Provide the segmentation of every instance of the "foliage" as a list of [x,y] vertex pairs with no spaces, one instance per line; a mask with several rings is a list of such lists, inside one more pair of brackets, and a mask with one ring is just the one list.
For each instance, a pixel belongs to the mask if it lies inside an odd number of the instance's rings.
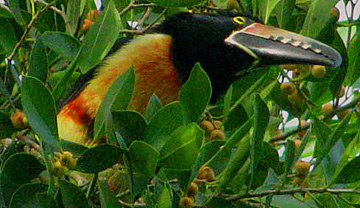
[[[360,207],[359,174],[359,105],[360,97],[357,92],[360,81],[359,69],[360,33],[359,21],[348,17],[346,21],[340,22],[335,8],[336,0],[262,0],[151,0],[147,1],[117,0],[104,0],[100,14],[96,10],[96,4],[90,0],[62,0],[51,2],[40,0],[11,0],[0,6],[0,189],[0,207],[177,207],[181,204],[194,204],[199,207]],[[105,97],[95,121],[94,137],[99,138],[106,136],[110,143],[89,148],[58,139],[56,112],[80,75],[86,73],[102,61],[118,38],[130,38],[145,33],[156,23],[176,12],[186,11],[215,13],[222,9],[227,9],[260,17],[266,23],[317,39],[337,49],[343,57],[342,65],[336,68],[316,69],[310,66],[274,66],[255,71],[235,82],[217,103],[210,105],[211,84],[206,73],[199,64],[195,65],[189,79],[183,86],[178,100],[163,106],[155,94],[151,98],[144,115],[127,109],[134,85],[134,72],[132,68],[116,79]],[[355,4],[351,1],[343,1],[355,11]],[[138,22],[137,31],[131,26],[130,22]],[[299,121],[297,126],[288,126],[295,120]]]

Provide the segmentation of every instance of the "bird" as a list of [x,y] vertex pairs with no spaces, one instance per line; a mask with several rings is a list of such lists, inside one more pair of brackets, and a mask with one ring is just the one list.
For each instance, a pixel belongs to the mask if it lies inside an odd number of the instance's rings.
[[164,105],[178,99],[179,92],[183,83],[187,80],[195,63],[199,63],[210,78],[212,86],[212,100],[218,99],[239,76],[243,72],[254,65],[259,66],[285,64],[310,64],[336,67],[340,65],[342,60],[341,55],[334,49],[316,40],[291,32],[261,23],[246,15],[238,14],[200,14],[182,12],[170,16],[146,34],[137,36],[110,55],[96,70],[94,77],[60,109],[57,115],[57,120],[60,139],[73,142],[87,146],[93,143],[91,133],[97,110],[107,90],[113,81],[130,67],[133,66],[135,77],[134,89],[128,109],[143,113],[148,101],[153,94],[157,95]]

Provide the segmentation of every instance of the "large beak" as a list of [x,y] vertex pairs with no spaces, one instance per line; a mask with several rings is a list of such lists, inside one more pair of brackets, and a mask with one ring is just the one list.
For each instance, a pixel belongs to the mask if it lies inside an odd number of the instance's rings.
[[320,42],[310,38],[294,33],[281,29],[257,23],[254,23],[240,30],[234,32],[224,41],[228,44],[234,45],[240,48],[256,59],[261,61],[259,62],[263,64],[310,64],[323,65],[335,67],[339,66],[341,64],[342,58],[338,52],[332,48]]

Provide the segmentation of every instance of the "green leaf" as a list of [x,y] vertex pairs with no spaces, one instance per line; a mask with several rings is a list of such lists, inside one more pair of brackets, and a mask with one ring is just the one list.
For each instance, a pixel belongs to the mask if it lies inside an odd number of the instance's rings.
[[7,1],[8,5],[8,6],[12,12],[11,14],[12,14],[19,25],[24,26],[25,26],[26,23],[22,16],[21,11],[20,5],[20,1],[18,0],[10,0],[12,1]]
[[81,189],[76,185],[66,181],[62,180],[60,180],[60,187],[62,202],[65,208],[70,208],[74,207],[81,208],[85,208],[89,207],[85,196]]
[[0,179],[0,185],[2,194],[6,205],[9,205],[11,197],[16,190],[22,185],[29,182],[32,179],[38,176],[43,169],[44,171],[44,166],[40,164],[40,162],[33,156],[29,154],[14,154],[7,159],[3,165],[1,172]]
[[111,128],[110,124],[112,120],[111,115],[111,111],[122,110],[126,109],[131,99],[135,81],[135,74],[133,69],[131,66],[126,72],[122,74],[117,78],[116,78],[107,91],[98,109],[97,114],[95,118],[94,125],[94,139],[96,140],[100,138],[104,135],[105,130],[109,132]]
[[258,163],[262,154],[262,146],[265,133],[267,126],[269,122],[270,114],[268,108],[266,104],[259,95],[256,95],[255,100],[254,113],[255,111],[254,126],[254,130],[252,139],[250,140],[251,148],[250,152],[251,164],[251,170],[255,170]]
[[56,116],[56,108],[54,99],[51,93],[40,80],[32,77],[24,76],[21,89],[22,89],[22,104],[25,113],[33,130],[40,136],[41,141],[47,143],[52,148],[59,148],[58,138],[58,134]]
[[15,130],[9,117],[9,116],[1,112],[0,113],[0,139],[6,138],[11,136],[11,135]]
[[102,144],[104,145],[99,145],[89,149],[82,154],[81,155],[77,160],[76,167],[76,169],[82,172],[89,173],[96,173],[106,169],[121,161],[122,156],[123,152],[120,148],[112,145],[106,144]]
[[169,104],[160,109],[154,116],[150,121],[146,130],[146,142],[150,144],[158,150],[160,150],[164,144],[168,141],[172,132],[179,127],[186,124],[185,119],[183,107],[180,103],[176,101]]
[[175,0],[177,1],[171,0],[150,0],[150,2],[154,3],[160,6],[169,7],[190,7],[198,4],[203,2],[205,0]]
[[[253,125],[253,117],[252,117],[234,132],[229,138],[226,142],[218,151],[209,161],[207,161],[205,165],[212,167],[216,170],[216,167],[221,164],[221,166],[226,165],[226,170],[223,172],[228,175],[228,179],[224,179],[224,183],[227,183],[229,179],[233,177],[233,175],[240,167],[237,165],[241,165],[248,156],[249,150],[250,148],[249,137],[244,138],[246,134],[248,134],[250,129]],[[232,152],[232,149],[240,142],[238,150],[229,158]],[[232,159],[229,163],[225,163],[228,159]],[[234,168],[234,170],[230,169]]]
[[113,2],[111,1],[108,5],[100,14],[97,19],[88,32],[84,38],[83,44],[81,50],[78,61],[82,73],[84,74],[90,69],[100,63],[106,55],[113,45],[118,37],[118,34],[120,26],[120,17],[117,11]]
[[172,192],[171,188],[167,185],[166,184],[163,188],[163,189],[159,197],[158,202],[158,206],[164,208],[172,208]]
[[204,133],[197,124],[193,123],[189,123],[189,124],[185,126],[181,126],[178,128],[171,134],[171,138],[167,141],[163,147],[160,152],[160,159],[159,164],[164,167],[168,168],[188,170],[193,168],[197,160],[204,138]]
[[79,156],[84,152],[87,150],[88,150],[88,148],[82,145],[75,143],[67,141],[60,141],[60,144],[62,148],[64,151],[68,151],[74,154],[75,157]]
[[331,18],[331,10],[335,5],[339,1],[335,0],[315,0],[311,2],[311,4],[310,8],[308,12],[301,31],[301,34],[312,38],[317,38],[320,32],[328,25],[324,24],[324,20],[327,20]]
[[284,29],[289,29],[290,24],[292,24],[292,11],[294,10],[295,6],[296,0],[280,0],[276,7],[277,11],[276,15],[279,26]]
[[230,111],[229,115],[225,118],[223,122],[224,124],[224,132],[227,138],[229,137],[240,127],[249,119],[246,112],[244,106],[243,108],[242,104],[238,104],[232,111]]
[[334,146],[340,139],[343,134],[347,128],[348,127],[348,123],[351,117],[351,112],[349,112],[344,118],[341,122],[340,125],[338,125],[326,139],[326,141],[324,145],[320,150],[318,157],[316,159],[313,170],[315,170],[315,169],[320,163],[328,154]]
[[350,44],[348,48],[348,65],[346,78],[347,80],[347,84],[352,85],[360,76],[360,32],[357,32],[350,42]]
[[14,194],[11,199],[9,208],[27,208],[31,207],[38,208],[56,208],[58,207],[54,199],[50,196],[46,194],[46,186],[43,185],[39,183],[30,183],[22,185],[18,188]]
[[137,112],[131,111],[114,111],[113,113],[112,111],[113,121],[116,130],[120,132],[121,136],[124,138],[127,145],[130,145],[131,142],[137,140],[143,140],[145,137],[145,133],[147,125],[145,120],[143,116]]
[[134,141],[129,148],[128,161],[131,168],[129,168],[131,175],[131,192],[133,196],[135,196],[145,190],[150,179],[155,176],[155,173],[159,157],[159,152],[147,143],[140,141]]
[[120,208],[121,206],[116,197],[114,193],[108,188],[106,180],[100,179],[97,181],[99,190],[100,204],[102,208]]
[[181,88],[181,92],[179,96],[180,103],[184,105],[189,114],[188,117],[188,122],[197,122],[204,111],[210,100],[211,96],[211,83],[209,78],[198,62],[194,67],[190,74],[189,78]]
[[352,183],[356,182],[360,180],[360,175],[358,174],[360,170],[360,156],[359,156],[357,157],[356,157],[347,163],[343,168],[340,173],[337,177],[335,181],[337,183]]
[[67,32],[71,33],[69,34],[74,34],[78,25],[78,19],[79,19],[81,14],[80,7],[81,1],[68,1],[67,6],[66,14],[67,20]]
[[156,112],[162,108],[162,105],[160,100],[154,93],[150,98],[146,108],[146,111],[145,116],[148,122],[156,113]]
[[0,46],[1,46],[5,49],[7,57],[9,55],[15,47],[17,40],[13,26],[7,18],[0,18]]
[[281,0],[264,0],[266,1],[261,1],[260,6],[259,4],[260,10],[260,15],[263,19],[265,24],[267,24],[268,20],[269,20],[270,16],[275,8],[275,7],[279,2]]
[[29,62],[28,71],[28,76],[34,77],[38,79],[44,83],[46,82],[48,71],[48,61],[46,48],[40,38],[37,38],[32,48]]
[[41,39],[45,45],[46,45],[52,50],[61,56],[68,60],[74,60],[74,57],[76,57],[78,53],[80,48],[80,44],[78,40],[75,38],[65,33],[61,32],[52,32],[46,31],[41,37]]

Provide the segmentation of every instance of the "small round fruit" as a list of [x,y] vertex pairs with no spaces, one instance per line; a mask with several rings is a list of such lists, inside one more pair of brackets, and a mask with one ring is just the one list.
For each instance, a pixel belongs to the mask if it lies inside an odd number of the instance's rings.
[[51,168],[51,172],[56,176],[59,177],[63,177],[65,173],[65,167],[59,162],[61,161],[57,161],[54,163],[53,164]]
[[332,109],[333,111],[333,104],[331,103],[327,103],[323,105],[321,112],[322,114],[326,114],[330,112]]
[[72,153],[70,152],[64,151],[61,155],[59,160],[62,165],[70,169],[71,169],[76,166],[76,159],[74,158]]
[[294,84],[292,83],[282,83],[280,87],[280,90],[286,94],[288,95],[292,95],[297,93],[297,90]]
[[213,170],[208,166],[202,166],[199,171],[197,175],[197,179],[201,180],[205,180],[209,182],[215,180],[215,174]]
[[182,197],[179,201],[179,207],[182,208],[192,208],[193,206],[193,200],[189,197]]
[[14,127],[18,129],[23,129],[27,127],[28,125],[28,120],[24,112],[18,109],[16,109],[15,113],[12,114],[10,118],[11,121]]
[[192,197],[196,195],[197,195],[199,189],[197,183],[193,182],[191,182],[189,186],[187,191],[187,195],[188,197]]
[[325,70],[326,72],[325,66],[319,65],[314,65],[311,70],[311,73],[313,77],[318,78],[323,78],[325,75]]
[[85,35],[93,23],[91,20],[87,19],[86,20],[85,18],[84,23],[82,26],[82,31]]
[[215,129],[221,129],[222,126],[222,122],[219,120],[215,120],[213,121]]
[[310,167],[310,163],[305,161],[297,161],[294,166],[295,173],[297,176],[304,177],[308,174]]
[[213,124],[211,124],[213,123],[207,120],[203,120],[199,125],[205,132],[206,135],[210,135],[213,130],[215,129]]
[[225,135],[223,130],[219,129],[215,129],[211,132],[210,136],[210,140],[223,140],[225,139]]
[[303,105],[304,103],[304,101],[301,95],[297,93],[290,95],[287,96],[287,97],[290,103],[294,105],[295,106],[299,107]]

